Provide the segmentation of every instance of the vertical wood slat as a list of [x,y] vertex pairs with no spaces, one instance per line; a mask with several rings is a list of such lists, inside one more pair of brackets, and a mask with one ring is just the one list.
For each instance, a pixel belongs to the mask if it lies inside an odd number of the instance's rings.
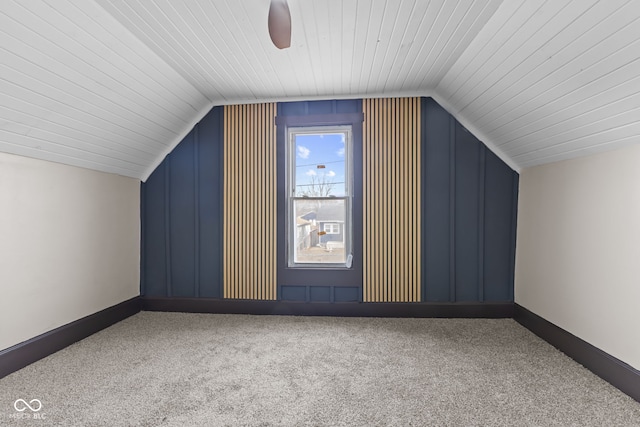
[[276,132],[275,125],[276,103],[225,106],[224,115],[224,241],[223,282],[224,298],[272,300],[276,300],[276,264],[275,260],[276,224],[276,154]]
[[395,98],[391,99],[363,99],[365,119],[363,130],[363,242],[364,254],[363,277],[363,302],[421,302],[421,222],[420,217],[421,195],[421,113],[420,98]]

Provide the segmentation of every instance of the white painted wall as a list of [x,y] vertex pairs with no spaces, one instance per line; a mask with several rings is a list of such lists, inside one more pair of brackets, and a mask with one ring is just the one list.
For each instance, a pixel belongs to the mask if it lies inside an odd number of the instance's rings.
[[45,332],[139,295],[140,201],[138,180],[29,158],[0,153],[0,350],[24,341]]
[[516,264],[515,302],[597,347],[636,368],[640,369],[640,145],[606,153],[529,168],[521,171],[520,184]]

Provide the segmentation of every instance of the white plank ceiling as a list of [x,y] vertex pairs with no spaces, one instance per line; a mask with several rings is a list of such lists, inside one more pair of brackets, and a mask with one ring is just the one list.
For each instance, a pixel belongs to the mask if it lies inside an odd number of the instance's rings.
[[640,141],[640,2],[633,0],[289,0],[293,27],[291,48],[280,51],[272,45],[267,32],[268,0],[1,0],[0,13],[0,151],[145,179],[171,150],[214,105],[252,102],[413,95],[433,97],[515,169],[626,146]]

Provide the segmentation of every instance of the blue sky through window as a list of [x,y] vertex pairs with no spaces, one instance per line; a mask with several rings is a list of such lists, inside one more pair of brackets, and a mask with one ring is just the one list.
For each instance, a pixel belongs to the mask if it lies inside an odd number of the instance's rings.
[[295,177],[296,191],[296,196],[336,196],[340,197],[346,194],[345,187],[346,183],[345,168],[345,133],[332,133],[299,134],[295,135],[295,167],[296,173]]

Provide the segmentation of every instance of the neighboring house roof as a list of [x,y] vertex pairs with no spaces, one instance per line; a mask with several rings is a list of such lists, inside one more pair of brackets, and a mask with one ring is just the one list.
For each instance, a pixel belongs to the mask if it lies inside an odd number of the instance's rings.
[[431,96],[512,167],[517,169],[633,144],[640,133],[640,106],[638,44],[640,40],[640,2],[491,0],[479,1],[290,1],[293,31],[291,49],[279,50],[272,45],[267,30],[269,0],[184,1],[60,0],[52,1],[0,2],[2,77],[0,81],[0,151],[145,179],[214,105],[312,99],[413,96]]
[[296,225],[298,226],[302,226],[312,224],[312,222],[304,219],[305,218],[299,217],[297,218],[296,219]]
[[306,213],[305,214],[298,217],[298,218],[309,221],[310,222],[315,220],[317,215],[315,211],[311,211]]
[[316,221],[321,222],[345,222],[345,216],[344,207],[338,204],[329,202],[322,205],[317,211]]

